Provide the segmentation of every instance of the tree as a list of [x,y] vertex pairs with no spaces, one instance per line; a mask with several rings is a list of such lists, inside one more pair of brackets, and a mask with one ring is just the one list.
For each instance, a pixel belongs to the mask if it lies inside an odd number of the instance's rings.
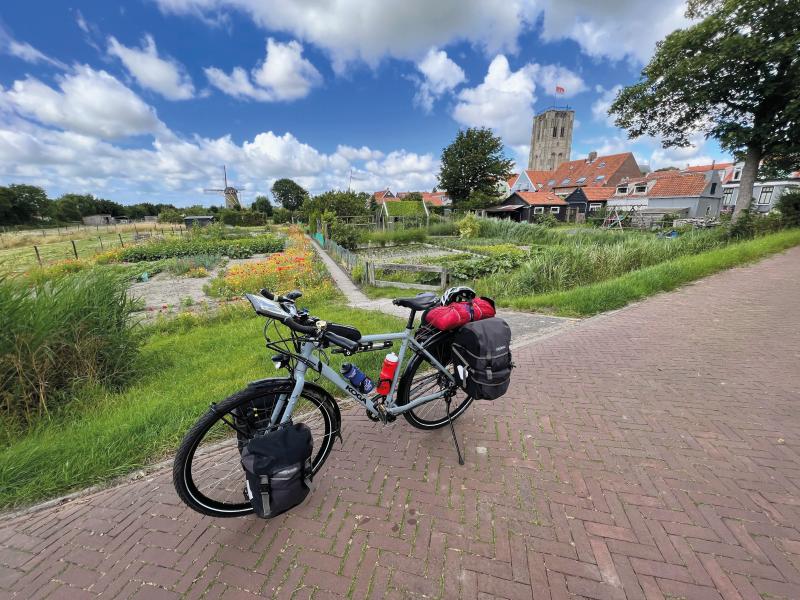
[[262,213],[268,217],[272,216],[273,208],[267,196],[258,195],[255,200],[251,206],[251,211]]
[[608,113],[616,116],[616,126],[628,129],[631,139],[645,135],[660,136],[664,147],[685,147],[690,145],[691,137],[699,133],[718,140],[721,147],[745,161],[733,220],[749,207],[757,171],[762,160],[796,158],[800,152],[800,63],[797,59],[800,44],[800,13],[794,0],[690,0],[686,16],[702,19],[686,29],[676,30],[659,43],[639,82],[620,91]]
[[486,195],[497,196],[497,182],[508,178],[511,173],[512,161],[505,158],[504,147],[500,138],[487,128],[468,128],[459,132],[453,142],[443,150],[441,158],[441,168],[438,177],[440,189],[446,189],[455,206],[467,200],[476,192]]
[[419,192],[410,192],[401,199],[404,201],[414,201],[421,202],[423,199],[422,194]]
[[305,199],[308,198],[308,192],[294,181],[287,178],[283,178],[276,181],[272,186],[271,191],[276,200],[286,209],[290,211],[296,211],[301,207]]
[[50,202],[47,197],[46,193],[41,187],[23,184],[13,184],[2,188],[1,200],[0,217],[2,223],[12,225],[32,223],[37,218],[48,215]]
[[302,216],[306,220],[310,219],[313,214],[321,214],[327,211],[334,213],[336,217],[351,216],[363,216],[369,213],[368,209],[370,198],[369,194],[362,192],[358,193],[353,191],[339,191],[331,190],[310,198],[307,198],[302,207],[301,212]]

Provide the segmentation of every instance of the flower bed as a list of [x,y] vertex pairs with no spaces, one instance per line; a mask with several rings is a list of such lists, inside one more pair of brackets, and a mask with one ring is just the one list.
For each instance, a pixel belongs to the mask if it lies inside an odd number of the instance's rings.
[[284,247],[284,240],[271,235],[263,235],[255,237],[239,239],[205,239],[196,237],[179,239],[159,240],[115,250],[100,255],[96,258],[99,263],[115,262],[130,262],[151,261],[166,258],[199,255],[222,255],[232,258],[247,258],[255,254],[280,252]]

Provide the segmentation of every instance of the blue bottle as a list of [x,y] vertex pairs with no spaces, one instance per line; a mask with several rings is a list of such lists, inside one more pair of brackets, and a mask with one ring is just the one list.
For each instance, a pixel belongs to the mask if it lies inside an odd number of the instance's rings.
[[349,363],[344,363],[341,367],[341,372],[344,377],[347,378],[354,387],[364,393],[370,393],[374,388],[374,383],[356,366]]

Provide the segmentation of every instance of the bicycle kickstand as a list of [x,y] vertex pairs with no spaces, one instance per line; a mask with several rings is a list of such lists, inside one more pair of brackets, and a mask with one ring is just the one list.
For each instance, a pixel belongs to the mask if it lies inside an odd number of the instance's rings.
[[454,444],[457,452],[458,457],[459,465],[464,465],[464,459],[461,452],[452,420],[450,413],[450,406],[451,400],[450,396],[446,396],[445,400],[446,404],[447,417],[452,435]]

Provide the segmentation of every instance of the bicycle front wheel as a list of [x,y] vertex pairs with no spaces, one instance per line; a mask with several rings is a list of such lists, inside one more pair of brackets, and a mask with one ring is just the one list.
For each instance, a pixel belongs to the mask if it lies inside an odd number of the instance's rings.
[[[449,379],[421,353],[415,353],[409,362],[398,387],[398,405],[405,405],[423,397],[447,390],[450,386]],[[402,413],[406,420],[414,427],[428,430],[437,429],[448,424],[447,407],[444,398],[439,398]],[[424,344],[424,348],[444,367],[452,374],[455,373],[450,346],[451,332],[440,332],[433,336]],[[468,408],[473,399],[458,387],[451,399],[450,410],[450,419],[455,420]]]
[[[177,452],[173,467],[173,480],[176,491],[183,502],[193,509],[203,514],[216,517],[235,517],[254,512],[245,494],[245,475],[240,463],[240,451],[256,434],[265,432],[278,399],[288,398],[295,383],[290,380],[277,380],[264,385],[252,386],[233,395],[211,408],[187,433]],[[316,473],[327,459],[338,431],[339,424],[329,405],[319,393],[307,387],[303,391],[292,413],[292,422],[305,424],[311,429],[314,445],[311,470]]]

